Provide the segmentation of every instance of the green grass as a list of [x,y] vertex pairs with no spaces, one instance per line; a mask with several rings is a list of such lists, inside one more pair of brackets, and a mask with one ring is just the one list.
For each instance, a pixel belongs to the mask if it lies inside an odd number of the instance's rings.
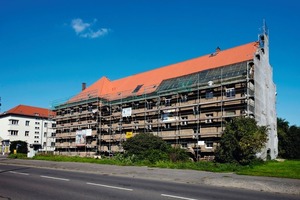
[[233,172],[240,175],[263,176],[274,177],[289,178],[300,179],[300,160],[286,160],[282,162],[276,161],[260,162],[247,166],[242,166],[237,164],[208,162],[204,161],[198,162],[176,162],[176,163],[168,161],[159,161],[155,163],[151,163],[148,161],[138,161],[133,158],[125,158],[121,156],[116,156],[112,158],[107,158],[97,159],[86,157],[82,157],[74,156],[76,157],[64,156],[42,155],[37,155],[32,159],[43,160],[55,161],[64,162],[80,162],[89,163],[104,164],[124,166],[145,166],[162,168],[179,169],[187,169],[203,171],[218,172]]
[[16,154],[10,154],[9,153],[8,158],[15,159],[19,158],[20,159],[27,159],[27,154],[18,153]]
[[243,168],[236,173],[239,174],[244,175],[261,176],[276,177],[300,179],[300,160],[286,160],[282,162],[276,161],[269,161],[262,164],[252,166],[247,168]]

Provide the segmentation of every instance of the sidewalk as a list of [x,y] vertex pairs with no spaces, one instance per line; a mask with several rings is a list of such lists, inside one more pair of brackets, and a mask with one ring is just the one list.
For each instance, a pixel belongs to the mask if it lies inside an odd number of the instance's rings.
[[217,173],[189,170],[165,169],[146,167],[124,166],[105,165],[85,163],[67,162],[58,162],[48,161],[32,160],[10,159],[0,156],[0,164],[13,164],[26,166],[64,170],[76,171],[117,176],[157,180],[203,185],[203,184],[215,186],[241,188],[251,190],[262,191],[276,193],[282,193],[300,195],[300,180],[296,179],[277,178],[249,176],[238,175],[231,173]]

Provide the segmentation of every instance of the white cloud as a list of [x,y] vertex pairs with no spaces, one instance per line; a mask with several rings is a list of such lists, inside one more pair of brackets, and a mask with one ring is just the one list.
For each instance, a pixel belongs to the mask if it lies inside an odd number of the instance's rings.
[[77,34],[79,34],[84,31],[86,31],[84,30],[92,25],[88,23],[84,23],[81,18],[80,20],[79,18],[77,19],[73,19],[71,23],[72,28],[74,29]]
[[71,22],[71,27],[74,29],[75,33],[81,37],[86,38],[97,38],[106,35],[111,30],[107,28],[101,28],[97,30],[94,30],[90,28],[97,22],[97,19],[94,19],[92,23],[87,23],[83,22],[83,20],[79,18],[75,19],[74,18]]
[[106,28],[102,28],[97,31],[90,30],[87,32],[83,34],[80,34],[80,37],[89,38],[95,38],[106,35],[109,31],[110,30]]

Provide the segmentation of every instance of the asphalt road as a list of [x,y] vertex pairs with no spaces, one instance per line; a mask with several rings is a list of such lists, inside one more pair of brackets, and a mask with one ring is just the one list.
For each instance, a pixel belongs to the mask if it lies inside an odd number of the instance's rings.
[[254,199],[278,200],[291,199],[300,199],[299,195],[280,194],[256,191],[234,188],[219,187],[206,185],[188,184],[167,181],[115,176],[111,176],[106,174],[98,174],[86,172],[72,171],[31,167],[9,164],[5,164],[1,163],[0,168],[0,199],[22,200],[31,199],[29,200],[39,199],[52,200],[75,199],[101,199],[106,200],[119,199],[129,199],[133,200],[140,199],[180,199],[191,200],[196,199],[200,200],[221,199],[239,200]]

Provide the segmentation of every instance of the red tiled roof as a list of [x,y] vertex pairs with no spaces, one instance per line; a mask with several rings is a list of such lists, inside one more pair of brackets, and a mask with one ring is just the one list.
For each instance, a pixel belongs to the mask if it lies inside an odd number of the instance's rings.
[[22,115],[38,117],[48,118],[50,115],[55,116],[55,113],[52,111],[48,109],[37,107],[30,106],[24,105],[19,105],[5,112],[5,114],[11,114]]
[[231,49],[223,50],[212,56],[210,54],[182,62],[170,65],[152,70],[137,74],[112,81],[105,77],[103,77],[80,93],[69,101],[75,101],[86,96],[93,91],[96,91],[98,97],[105,97],[105,95],[110,95],[110,99],[118,98],[118,93],[122,93],[123,97],[130,95],[135,88],[139,85],[143,85],[138,92],[143,93],[148,93],[152,92],[156,89],[154,85],[158,86],[162,81],[168,79],[185,75],[205,70],[219,67],[241,62],[245,61],[252,60],[257,49],[257,42],[253,42],[232,48]]

